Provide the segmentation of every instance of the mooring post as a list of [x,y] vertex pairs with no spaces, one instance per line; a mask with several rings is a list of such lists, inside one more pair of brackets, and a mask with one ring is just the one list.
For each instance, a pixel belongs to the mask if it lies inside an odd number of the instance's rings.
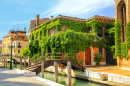
[[15,68],[17,68],[17,61],[15,59]]
[[24,66],[26,70],[26,60],[24,60]]
[[41,70],[42,74],[42,78],[44,78],[44,60],[42,60]]
[[22,71],[22,56],[20,59],[20,68]]
[[5,57],[4,59],[4,69],[5,67]]
[[58,68],[56,60],[54,63],[55,73],[55,82],[59,83],[58,82]]
[[69,60],[67,63],[67,72],[68,76],[67,74],[68,81],[67,86],[71,86],[71,64]]
[[32,66],[31,65],[30,56],[28,56],[29,61],[28,62],[28,67]]
[[7,57],[6,59],[6,69],[7,67]]

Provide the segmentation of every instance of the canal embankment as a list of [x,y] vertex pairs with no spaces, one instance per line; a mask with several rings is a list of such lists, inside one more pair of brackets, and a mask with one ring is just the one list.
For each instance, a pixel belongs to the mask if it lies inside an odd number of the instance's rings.
[[[125,86],[130,85],[130,76],[121,75],[110,72],[112,73],[109,73],[101,71],[102,70],[106,71],[104,69],[106,68],[107,71],[111,69],[111,70],[114,70],[112,71],[117,70],[112,67],[112,69],[109,67],[108,68],[104,67],[101,68],[97,67],[98,68],[94,67],[87,67],[89,68],[85,68],[84,72],[83,72],[79,70],[71,70],[72,76],[73,77],[82,79],[87,80],[89,81],[98,83],[106,85],[114,85],[114,86],[116,85],[121,86]],[[62,67],[60,68],[59,66],[58,70],[60,74],[67,75],[67,71],[66,67]],[[55,67],[51,66],[45,69],[45,70],[50,72],[54,72],[54,68]],[[130,71],[128,72],[126,73],[130,73]],[[98,70],[100,71],[97,71]]]

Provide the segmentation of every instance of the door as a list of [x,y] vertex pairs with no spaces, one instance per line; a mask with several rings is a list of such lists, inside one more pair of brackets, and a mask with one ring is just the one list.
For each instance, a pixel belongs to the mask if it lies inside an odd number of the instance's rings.
[[85,55],[85,65],[91,65],[91,49],[90,48],[86,48]]

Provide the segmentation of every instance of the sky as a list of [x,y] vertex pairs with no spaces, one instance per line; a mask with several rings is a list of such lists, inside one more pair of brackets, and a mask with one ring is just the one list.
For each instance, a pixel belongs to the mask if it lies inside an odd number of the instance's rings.
[[29,29],[30,20],[32,20],[36,19],[36,15],[40,15],[40,18],[52,18],[49,16],[53,16],[55,17],[59,15],[71,16],[73,17],[84,18],[86,19],[91,17],[95,15],[99,15],[104,16],[115,18],[115,4],[114,0],[0,0],[0,40],[3,40],[3,37],[8,35],[9,30],[14,29],[15,31],[18,27],[19,30],[24,30],[24,27],[26,27],[28,31]]

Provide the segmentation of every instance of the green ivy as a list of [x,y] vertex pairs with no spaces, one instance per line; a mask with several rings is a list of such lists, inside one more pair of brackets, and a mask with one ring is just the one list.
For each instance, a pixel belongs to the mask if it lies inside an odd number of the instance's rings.
[[103,23],[105,22],[100,22],[94,19],[90,20],[92,21],[86,22],[87,29],[88,27],[92,27],[92,28],[95,33],[97,33],[98,27],[106,27],[110,28],[113,27],[113,24],[107,22]]
[[118,20],[116,20],[115,25],[115,58],[117,58],[117,56],[120,56],[120,58],[126,57],[124,58],[128,59],[129,58],[128,54],[128,50],[130,47],[130,21],[126,26],[126,42],[122,43],[121,42],[121,37],[120,39],[121,33],[121,22]]
[[[31,53],[31,57],[35,55],[36,54],[40,53],[57,52],[63,52],[76,53],[77,49],[79,49],[85,51],[86,47],[94,46],[92,47],[99,46],[97,47],[106,45],[105,44],[105,42],[102,38],[102,40],[99,40],[99,37],[96,35],[89,33],[87,33],[87,29],[88,27],[92,27],[95,32],[97,32],[98,27],[112,27],[113,25],[109,23],[105,23],[99,22],[95,20],[93,20],[86,22],[75,21],[71,20],[63,19],[55,19],[57,20],[52,20],[48,22],[46,22],[42,24],[37,27],[37,30],[33,30],[31,34],[31,39],[29,43],[29,49]],[[59,32],[59,33],[52,36],[53,37],[48,36],[50,28],[51,30],[52,28],[56,28]],[[61,29],[62,26],[67,26],[68,30],[66,32],[62,32]],[[97,39],[97,41],[95,44],[94,40]],[[47,37],[46,35],[47,33]]]
[[120,39],[121,33],[121,22],[118,20],[116,20],[114,25],[115,29],[115,57],[120,56],[121,56],[121,37]]

